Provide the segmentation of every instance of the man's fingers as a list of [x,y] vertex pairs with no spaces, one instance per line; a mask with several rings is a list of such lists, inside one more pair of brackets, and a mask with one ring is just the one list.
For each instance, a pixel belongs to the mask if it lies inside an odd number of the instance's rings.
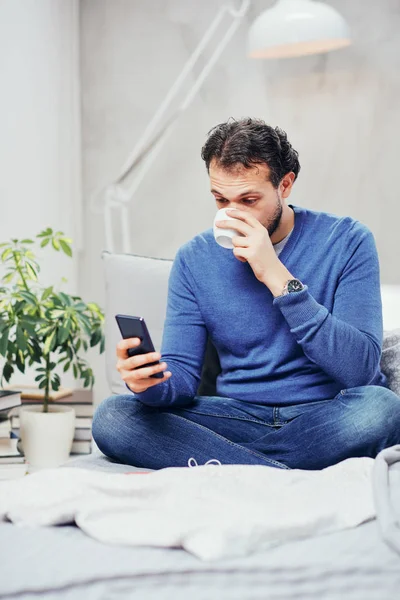
[[161,358],[161,353],[157,352],[152,352],[154,353],[150,353],[134,356],[129,358],[124,361],[124,369],[131,370],[146,364],[157,361]]
[[[166,371],[163,378],[156,378],[144,377],[143,379],[139,371],[148,370],[146,369],[141,369],[136,372],[132,371],[121,372],[122,378],[129,387],[133,392],[139,393],[147,389],[165,381],[171,377],[171,372]],[[151,374],[158,372],[165,369],[158,369],[149,374]]]
[[149,378],[153,374],[165,371],[167,368],[167,364],[164,362],[158,364],[150,366],[145,366],[129,372],[134,379],[138,380],[145,379]]
[[117,345],[117,349],[116,353],[118,358],[123,358],[121,359],[127,358],[127,349],[139,346],[141,342],[140,338],[134,337],[136,338],[129,338],[120,340],[120,341]]
[[140,355],[136,355],[132,357],[125,358],[125,357],[118,359],[116,367],[118,371],[130,371],[137,368],[152,362],[157,362],[161,357],[161,353],[157,352]]

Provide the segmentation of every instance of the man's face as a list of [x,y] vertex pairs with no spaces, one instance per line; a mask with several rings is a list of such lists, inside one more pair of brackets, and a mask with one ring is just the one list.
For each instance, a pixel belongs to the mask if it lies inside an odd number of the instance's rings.
[[265,164],[260,164],[248,169],[240,165],[232,171],[226,171],[219,166],[216,160],[210,162],[209,174],[212,192],[215,198],[218,209],[225,208],[234,208],[251,213],[268,231],[270,237],[276,231],[279,226],[285,204],[285,199],[289,196],[294,179],[294,173],[287,173],[276,189],[269,180],[269,167]]

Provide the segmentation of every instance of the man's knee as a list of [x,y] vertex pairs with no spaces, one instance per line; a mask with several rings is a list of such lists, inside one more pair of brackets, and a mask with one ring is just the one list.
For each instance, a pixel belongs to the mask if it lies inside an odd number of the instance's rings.
[[118,438],[118,431],[122,420],[126,420],[126,415],[123,408],[129,402],[134,403],[138,401],[132,396],[122,395],[112,395],[101,402],[96,409],[94,413],[92,425],[92,436],[100,450],[108,456],[114,458],[113,449]]
[[359,437],[364,437],[370,440],[382,441],[387,440],[388,444],[400,443],[400,397],[390,390],[381,386],[362,386],[345,390],[342,399],[344,402],[348,402],[349,417]]

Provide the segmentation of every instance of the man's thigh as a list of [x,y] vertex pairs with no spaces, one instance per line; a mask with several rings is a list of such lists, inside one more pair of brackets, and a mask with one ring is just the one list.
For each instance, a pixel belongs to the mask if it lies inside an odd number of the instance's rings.
[[273,407],[257,405],[231,398],[215,396],[196,396],[190,405],[179,408],[169,407],[166,412],[182,416],[191,421],[208,428],[233,442],[243,444],[256,440],[274,429],[273,420]]
[[291,468],[312,469],[321,469],[351,457],[367,456],[374,457],[381,449],[400,442],[400,398],[388,389],[377,386],[362,386],[341,391],[334,399],[284,407],[278,409],[280,427],[271,435],[261,438],[250,444],[248,448],[263,452],[268,451],[268,456],[285,464]]

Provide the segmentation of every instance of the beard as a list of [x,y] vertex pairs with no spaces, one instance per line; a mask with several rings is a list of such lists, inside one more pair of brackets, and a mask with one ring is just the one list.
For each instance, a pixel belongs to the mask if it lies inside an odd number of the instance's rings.
[[267,223],[266,228],[270,237],[273,235],[273,234],[278,228],[280,224],[282,216],[283,209],[281,201],[279,196],[277,192],[277,202],[274,213]]

